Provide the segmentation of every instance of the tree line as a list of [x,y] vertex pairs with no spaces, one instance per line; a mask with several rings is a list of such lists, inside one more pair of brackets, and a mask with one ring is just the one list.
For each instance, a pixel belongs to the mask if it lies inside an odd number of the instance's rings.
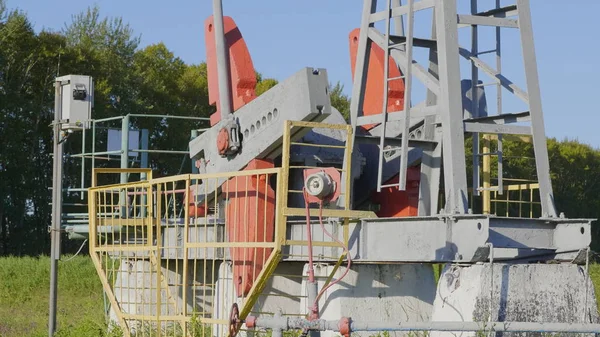
[[[18,10],[8,10],[4,0],[0,0],[0,255],[36,255],[49,253],[49,235],[52,168],[52,132],[49,126],[53,121],[54,94],[53,83],[55,77],[70,74],[83,74],[93,76],[95,87],[94,119],[128,114],[169,115],[208,117],[215,109],[208,104],[206,64],[187,64],[161,43],[140,48],[140,40],[131,27],[120,18],[101,17],[99,9],[95,7],[73,16],[71,21],[58,31],[44,30],[36,33],[26,14]],[[549,139],[548,147],[557,208],[569,217],[600,217],[600,151],[577,141]],[[150,118],[132,120],[135,127],[149,130],[150,149],[181,150],[186,148],[190,135],[186,130],[207,126],[201,122]],[[529,158],[533,157],[531,144],[505,141],[504,148],[505,164],[506,177],[535,176],[535,168]],[[150,165],[159,176],[181,173],[183,156],[151,156]],[[65,186],[79,186],[81,175],[80,159],[66,156],[64,182]],[[349,112],[349,100],[339,82],[330,89],[333,105],[347,117]],[[80,137],[70,137],[65,144],[65,154],[91,150],[91,141],[82,144]],[[257,94],[263,93],[278,82],[273,79],[264,79],[257,73]],[[98,148],[106,148],[106,130],[98,130],[96,141]],[[76,203],[81,198],[80,191],[65,196],[65,201]],[[71,251],[76,244],[65,242],[65,251]],[[120,128],[120,121],[113,121],[105,126]],[[86,180],[91,175],[90,164],[85,169]],[[600,231],[594,229],[594,237],[600,239]],[[111,165],[108,161],[99,164]]]

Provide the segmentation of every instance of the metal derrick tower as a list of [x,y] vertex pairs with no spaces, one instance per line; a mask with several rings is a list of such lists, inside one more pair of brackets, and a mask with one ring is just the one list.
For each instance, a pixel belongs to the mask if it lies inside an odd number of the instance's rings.
[[[446,204],[444,212],[450,214],[468,214],[467,171],[465,163],[465,134],[473,134],[473,194],[495,190],[502,194],[502,135],[524,135],[532,137],[543,217],[556,217],[549,167],[529,1],[517,0],[513,5],[501,6],[501,0],[495,0],[492,8],[482,9],[481,3],[489,5],[489,1],[469,0],[470,12],[462,14],[459,9],[460,0],[406,0],[403,5],[400,0],[365,0],[359,37],[351,106],[352,125],[356,128],[367,124],[381,123],[371,134],[377,136],[380,149],[377,188],[397,186],[403,191],[406,187],[407,167],[410,163],[409,152],[417,148],[422,149],[421,179],[419,215],[432,215],[437,213],[437,200],[441,171],[443,171]],[[366,116],[363,112],[370,51],[374,45],[382,49],[386,58],[390,58],[395,62],[385,62],[383,85],[384,89],[382,113]],[[503,74],[501,42],[504,28],[519,31],[526,87],[521,88]],[[481,187],[480,168],[480,157],[496,155],[498,159],[498,187]],[[387,155],[391,151],[400,156],[399,181],[397,185],[385,185],[383,173]],[[388,109],[388,90],[393,81],[404,81],[404,106],[402,114]],[[478,148],[482,134],[497,134],[499,148],[493,153],[484,153]],[[524,112],[508,113],[503,109],[503,99],[506,94],[515,96],[527,106]],[[496,113],[488,115],[483,93],[485,86],[496,85]],[[431,23],[431,36],[416,37],[414,23],[426,18]],[[413,102],[415,84],[422,83],[427,92],[423,102]],[[459,45],[460,30],[471,29],[470,46]],[[419,63],[414,55],[417,48],[424,48],[428,55],[427,64]],[[489,50],[481,50],[480,45],[491,37],[495,47]],[[390,66],[399,65],[402,76],[390,77]],[[481,35],[482,27],[492,27],[495,34]],[[494,55],[495,64],[486,63],[483,55]],[[470,63],[469,69],[461,69],[460,62],[461,57]],[[466,71],[468,81],[461,81]],[[486,83],[481,81],[485,76],[491,81]],[[383,26],[383,30],[376,28],[376,24]],[[383,2],[383,10],[377,8]]]

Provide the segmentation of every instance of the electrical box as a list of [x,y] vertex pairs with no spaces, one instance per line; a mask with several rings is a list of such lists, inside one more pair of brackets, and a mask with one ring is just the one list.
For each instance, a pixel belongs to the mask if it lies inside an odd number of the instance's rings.
[[91,76],[75,75],[68,75],[56,78],[56,81],[61,81],[61,94],[62,98],[61,103],[61,120],[67,121],[62,126],[62,130],[78,130],[90,128],[91,112],[94,100],[94,95],[93,80]]

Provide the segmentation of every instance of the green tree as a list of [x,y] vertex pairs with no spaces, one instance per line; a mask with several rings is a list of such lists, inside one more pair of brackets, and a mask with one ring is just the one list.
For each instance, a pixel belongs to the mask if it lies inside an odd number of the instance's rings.
[[[136,82],[136,108],[139,113],[150,115],[171,115],[209,117],[211,110],[208,105],[208,97],[205,64],[188,66],[162,43],[158,43],[145,48],[136,52],[134,58],[133,76]],[[150,133],[150,148],[165,150],[185,150],[190,139],[190,134],[182,131],[206,127],[206,123],[184,120],[161,118],[136,119],[136,127],[148,129]],[[160,175],[164,175],[181,173],[183,162],[190,160],[185,156],[162,155],[160,156],[151,156],[151,167]]]
[[49,124],[52,119],[53,94],[52,79],[55,74],[60,44],[65,40],[56,34],[45,32],[36,35],[24,12],[12,11],[5,16],[0,14],[3,19],[0,23],[0,233],[0,246],[3,253],[24,254],[43,246],[48,240],[46,229],[42,224],[46,224],[50,213],[48,202],[51,171],[51,159],[49,152],[51,142]]
[[337,109],[343,115],[347,122],[350,122],[350,98],[343,93],[344,87],[339,81],[332,87],[330,83],[329,93],[330,97],[331,105]]
[[[136,50],[139,45],[139,37],[134,37],[133,31],[128,24],[124,24],[121,18],[101,18],[99,7],[94,7],[72,17],[72,22],[63,29],[71,55],[74,59],[74,65],[67,70],[73,73],[79,73],[94,76],[95,95],[94,118],[101,118],[121,114],[125,111],[133,111],[135,106],[135,81],[131,70],[134,64],[134,58]],[[61,69],[61,74],[65,74],[65,69]]]
[[263,78],[262,74],[258,72],[256,72],[257,83],[255,91],[256,91],[256,95],[259,96],[273,87],[279,83],[276,79],[268,78]]

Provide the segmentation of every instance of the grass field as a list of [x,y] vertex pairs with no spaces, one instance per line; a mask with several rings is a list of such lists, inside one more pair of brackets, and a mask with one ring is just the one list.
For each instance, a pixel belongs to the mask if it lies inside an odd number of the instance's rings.
[[[50,259],[46,257],[35,258],[31,257],[5,257],[0,259],[0,337],[27,337],[48,336],[49,288],[49,281]],[[104,306],[103,301],[102,287],[90,258],[86,256],[79,256],[67,262],[59,262],[59,286],[58,293],[59,299],[57,323],[59,328],[57,335],[63,337],[71,336],[86,337],[104,336],[106,328],[103,310]]]
[[[0,337],[44,337],[48,335],[47,331],[49,304],[49,276],[50,262],[48,257],[35,258],[31,257],[2,257],[0,261]],[[68,261],[59,263],[58,318],[58,330],[56,336],[61,337],[108,337],[103,311],[104,305],[101,285],[90,258],[86,256],[79,256]],[[597,295],[600,291],[600,264],[591,264],[590,273]]]

